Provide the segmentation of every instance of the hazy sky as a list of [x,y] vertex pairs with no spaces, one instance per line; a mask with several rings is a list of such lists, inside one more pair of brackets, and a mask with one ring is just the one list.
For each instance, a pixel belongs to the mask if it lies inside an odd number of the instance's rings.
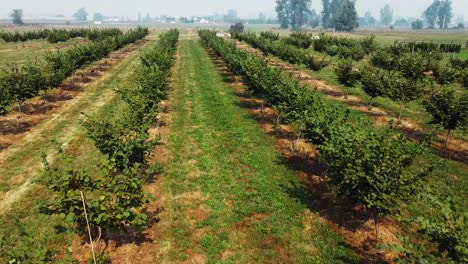
[[[252,17],[261,12],[271,16],[275,15],[274,8],[275,0],[0,0],[0,17],[6,17],[13,8],[19,8],[23,9],[26,16],[38,16],[60,14],[67,16],[71,16],[75,10],[81,7],[86,7],[89,13],[101,12],[105,15],[112,16],[123,16],[136,17],[139,11],[143,15],[149,14],[153,16],[166,15],[174,16],[207,15],[215,13],[223,13],[229,9],[237,9],[242,17]],[[380,8],[388,3],[392,6],[397,16],[406,16],[419,17],[422,12],[433,0],[357,0],[357,6],[358,12],[361,16],[366,11],[370,11],[377,17]],[[464,15],[468,20],[468,0],[453,0],[453,8],[455,16]],[[312,0],[312,6],[316,11],[321,11],[321,0]]]

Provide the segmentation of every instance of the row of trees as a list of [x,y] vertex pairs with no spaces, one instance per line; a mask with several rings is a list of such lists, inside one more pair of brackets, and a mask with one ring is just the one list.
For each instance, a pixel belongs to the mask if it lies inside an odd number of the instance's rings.
[[[281,58],[291,63],[298,64],[304,64],[310,69],[318,71],[325,67],[329,64],[329,61],[324,58],[326,57],[319,58],[311,54],[305,49],[299,48],[284,41],[271,41],[268,37],[272,37],[271,35],[267,37],[259,37],[254,33],[244,33],[242,34],[233,34],[233,37],[241,41],[245,41],[250,44],[254,47],[259,49],[266,54],[272,54]],[[267,36],[267,33],[263,33],[263,36]]]
[[[319,70],[326,66],[328,62],[318,66],[308,64],[309,58],[308,52],[302,49],[312,44],[315,50],[319,52],[324,52],[331,56],[336,56],[345,60],[340,60],[335,70],[338,80],[346,86],[355,86],[359,81],[365,92],[373,98],[379,96],[389,98],[400,103],[400,111],[398,121],[400,122],[402,109],[405,104],[413,100],[420,99],[430,86],[428,82],[426,72],[433,72],[434,79],[442,85],[448,84],[459,81],[462,85],[466,85],[467,73],[463,60],[451,59],[453,66],[441,64],[442,54],[446,49],[456,48],[451,45],[431,47],[411,45],[398,45],[381,48],[377,46],[373,37],[361,40],[356,40],[343,37],[328,36],[323,34],[311,42],[305,40],[313,40],[309,34],[294,33],[279,42],[279,35],[265,32],[259,37],[252,33],[233,35],[238,39],[246,42],[266,53],[275,55],[293,64],[304,64],[313,70]],[[445,115],[446,120],[457,120],[455,121],[444,121],[435,115],[434,107],[427,108],[429,113],[433,114],[434,118],[433,122],[446,128],[449,132],[463,125],[468,114],[464,109],[450,107],[446,104]],[[371,52],[370,65],[356,71],[352,62],[347,59],[359,60]],[[467,97],[466,95],[459,97],[452,92],[453,103],[463,105]]]
[[72,29],[68,30],[62,29],[47,29],[27,31],[20,32],[0,31],[0,39],[6,42],[23,42],[31,40],[43,39],[47,39],[51,43],[64,42],[70,39],[79,37],[86,38],[92,41],[97,41],[102,40],[108,37],[118,36],[124,34],[121,30],[116,28],[102,29],[90,29],[80,28],[78,29]]
[[[407,202],[424,193],[423,188],[425,181],[433,172],[433,166],[438,158],[433,157],[423,145],[415,145],[391,128],[377,129],[371,123],[351,115],[347,107],[332,103],[316,92],[302,85],[295,79],[276,68],[269,67],[267,62],[263,59],[237,49],[234,45],[216,37],[214,33],[205,31],[200,32],[203,42],[213,49],[224,59],[231,71],[242,76],[248,90],[278,110],[280,116],[287,122],[297,125],[300,134],[317,146],[320,151],[319,160],[325,165],[327,178],[337,187],[337,195],[347,201],[363,204],[373,213],[377,224],[380,217],[397,213]],[[431,240],[436,243],[439,248],[432,253],[423,255],[417,248],[404,251],[407,263],[463,263],[467,258],[464,225],[463,208],[452,208],[448,214],[445,209],[441,215],[449,222],[434,222],[427,219],[420,219],[420,231],[429,235]],[[458,124],[468,123],[468,96],[442,91],[433,93],[425,103],[427,109],[434,107],[434,122],[441,120]],[[458,67],[465,67],[468,63],[458,60],[451,62]],[[355,74],[351,61],[349,61],[347,69]],[[376,78],[386,78],[385,74]],[[273,40],[276,36],[269,35]]]
[[[340,61],[335,70],[338,81],[347,86],[356,86],[359,81],[361,88],[372,98],[384,97],[400,103],[400,120],[401,116],[401,108],[408,102],[424,98],[423,103],[427,110],[433,117],[432,123],[441,126],[448,130],[447,137],[455,129],[466,126],[468,122],[468,94],[466,90],[456,94],[454,90],[442,87],[437,90],[433,84],[433,79],[441,85],[447,85],[459,81],[463,86],[467,75],[464,60],[452,59],[451,65],[440,63],[442,56],[437,50],[415,51],[408,46],[396,46],[382,48],[375,52],[370,59],[370,65],[365,66],[358,70],[350,61]],[[427,72],[433,72],[432,77],[427,75]]]
[[129,31],[124,34],[116,36],[111,36],[99,41],[74,47],[65,51],[50,52],[46,54],[43,62],[35,61],[30,61],[21,66],[14,63],[0,70],[0,114],[5,114],[10,106],[13,102],[17,103],[21,113],[21,107],[26,100],[38,95],[42,92],[45,96],[49,90],[60,85],[66,78],[82,67],[100,59],[106,56],[113,51],[119,49],[128,44],[133,43],[145,37],[148,33],[148,28],[138,28]]
[[354,1],[350,0],[322,0],[323,8],[321,15],[310,9],[311,0],[276,0],[276,10],[281,28],[286,28],[291,27],[292,30],[299,31],[305,26],[317,27],[322,21],[322,28],[333,28],[339,31],[351,31],[359,26],[359,20]]
[[248,90],[278,110],[286,122],[300,123],[300,133],[320,149],[320,159],[327,169],[327,175],[337,188],[337,194],[341,197],[363,204],[374,213],[376,223],[380,217],[397,212],[403,202],[409,200],[419,189],[429,173],[429,168],[418,164],[419,168],[417,172],[411,169],[418,159],[421,148],[408,142],[399,134],[389,129],[377,130],[367,121],[350,116],[346,108],[327,101],[322,95],[302,85],[296,80],[288,75],[284,75],[280,70],[268,66],[264,60],[240,50],[233,44],[216,37],[214,33],[207,31],[201,31],[200,35],[204,43],[213,49],[224,59],[231,71],[243,77]]
[[121,99],[104,109],[102,113],[91,116],[87,116],[83,123],[89,137],[105,158],[100,165],[100,170],[91,173],[87,170],[72,165],[71,158],[59,147],[59,159],[52,164],[44,157],[45,168],[41,182],[52,191],[53,197],[44,207],[43,213],[63,216],[71,223],[77,234],[84,236],[89,236],[91,243],[96,242],[97,252],[93,251],[93,263],[109,263],[108,257],[103,253],[101,245],[101,239],[111,232],[131,232],[140,233],[147,224],[148,217],[141,209],[149,200],[149,195],[143,191],[143,186],[150,177],[154,176],[155,168],[147,165],[146,158],[153,149],[157,139],[151,139],[148,130],[155,121],[159,102],[167,96],[169,85],[170,70],[174,62],[174,57],[177,47],[179,33],[176,29],[162,35],[156,45],[140,55],[140,63],[135,72],[130,86],[118,89]]

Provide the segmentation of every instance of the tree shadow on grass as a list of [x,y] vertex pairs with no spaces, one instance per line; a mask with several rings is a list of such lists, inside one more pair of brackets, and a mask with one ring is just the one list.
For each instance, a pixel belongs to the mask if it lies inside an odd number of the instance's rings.
[[[299,137],[293,128],[282,129],[288,125],[276,125],[277,113],[273,110],[269,108],[259,111],[262,107],[261,100],[252,96],[239,86],[232,74],[227,69],[220,58],[216,57],[212,52],[209,52],[222,75],[225,76],[225,81],[235,89],[235,95],[239,97],[240,101],[234,104],[249,111],[249,116],[255,120],[263,127],[265,132],[277,140],[276,144],[281,154],[278,163],[295,172],[301,180],[292,182],[287,186],[282,186],[292,199],[299,201],[313,212],[317,213],[322,217],[331,223],[331,228],[337,232],[342,228],[350,232],[362,231],[366,228],[365,223],[369,221],[370,217],[369,213],[365,208],[345,199],[336,199],[336,188],[324,177],[326,168],[320,162],[317,157],[316,153],[302,153],[291,150],[291,143]],[[384,259],[382,255],[376,253],[373,249],[376,243],[375,239],[368,237],[363,244],[355,243],[348,238],[344,244],[347,247],[351,248],[359,258],[359,263],[387,263]],[[339,263],[355,263],[355,261],[344,256],[340,256],[335,260]]]

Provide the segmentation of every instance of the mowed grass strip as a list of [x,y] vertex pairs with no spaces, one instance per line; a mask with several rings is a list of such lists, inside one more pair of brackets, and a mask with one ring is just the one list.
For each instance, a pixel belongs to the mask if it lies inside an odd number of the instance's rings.
[[188,260],[203,261],[210,263],[355,263],[355,258],[352,251],[344,246],[339,236],[327,229],[318,216],[308,212],[306,204],[301,202],[303,196],[302,184],[293,173],[282,164],[272,139],[262,132],[258,124],[240,104],[234,90],[226,84],[205,51],[196,40],[181,42],[181,57],[175,78],[175,89],[173,93],[171,133],[168,144],[171,155],[161,180],[161,200],[165,211],[160,215],[161,237],[158,255],[158,263],[176,263]]

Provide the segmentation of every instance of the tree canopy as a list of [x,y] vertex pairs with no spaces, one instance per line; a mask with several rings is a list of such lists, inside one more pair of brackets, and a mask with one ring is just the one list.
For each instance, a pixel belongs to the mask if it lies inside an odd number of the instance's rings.
[[351,31],[359,26],[359,18],[355,6],[355,1],[349,0],[332,0],[331,2],[328,0],[322,0],[323,7],[322,16],[322,24],[324,28],[334,28],[339,31]]
[[393,19],[393,9],[387,3],[380,11],[380,21],[383,26],[388,26],[392,23]]
[[453,17],[452,6],[452,0],[434,0],[432,4],[423,12],[423,17],[429,28],[434,28],[437,24],[442,30],[442,28],[446,29],[450,23]]
[[291,27],[295,31],[300,31],[303,26],[308,24],[311,20],[310,18],[312,14],[310,8],[311,0],[276,0],[276,10],[281,27],[282,28],[286,28]]
[[11,14],[10,16],[12,19],[13,20],[13,24],[18,25],[23,25],[24,23],[22,19],[23,15],[23,10],[21,9],[14,9]]
[[86,21],[88,16],[88,14],[85,8],[81,8],[79,9],[78,9],[76,13],[73,16],[77,19],[75,20],[82,21]]
[[103,21],[104,19],[104,15],[100,13],[95,13],[93,17],[93,20],[96,21]]

